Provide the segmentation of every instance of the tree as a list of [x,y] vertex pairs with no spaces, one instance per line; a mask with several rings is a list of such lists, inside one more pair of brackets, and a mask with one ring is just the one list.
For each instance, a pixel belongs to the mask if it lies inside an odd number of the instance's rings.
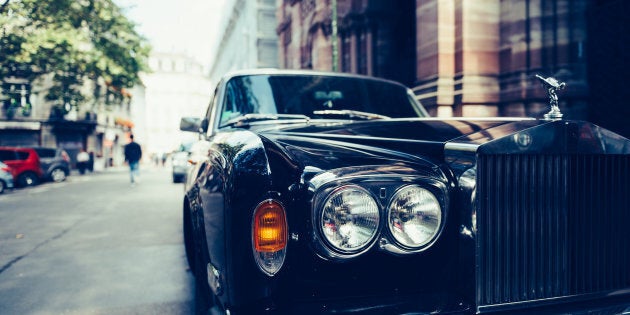
[[29,83],[44,75],[50,75],[52,79],[52,86],[47,92],[46,99],[53,102],[58,107],[78,106],[95,97],[100,97],[97,86],[94,95],[86,95],[81,91],[87,79],[97,82],[101,79],[106,82],[109,92],[120,98],[126,89],[140,82],[139,73],[147,68],[146,63],[150,48],[146,40],[135,31],[135,24],[126,18],[119,7],[109,0],[5,0],[0,3],[0,45],[0,80],[4,85],[13,78],[19,78]]

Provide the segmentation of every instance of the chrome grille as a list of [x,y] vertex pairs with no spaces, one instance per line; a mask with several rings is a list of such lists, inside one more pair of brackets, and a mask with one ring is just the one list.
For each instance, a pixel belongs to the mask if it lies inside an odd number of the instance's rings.
[[518,302],[593,293],[607,292],[630,287],[630,167],[630,155],[542,155],[512,154],[508,155],[479,155],[477,174],[478,180],[477,201],[477,302],[479,306]]

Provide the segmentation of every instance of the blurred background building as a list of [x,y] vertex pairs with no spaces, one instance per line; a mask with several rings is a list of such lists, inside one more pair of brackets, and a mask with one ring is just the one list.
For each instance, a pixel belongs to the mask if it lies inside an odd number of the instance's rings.
[[[622,14],[630,11],[630,1],[618,0],[601,1],[593,0],[379,0],[277,0],[277,9],[280,67],[295,69],[337,70],[345,72],[371,75],[396,80],[412,88],[417,97],[431,114],[441,116],[539,116],[547,110],[547,97],[534,75],[553,76],[567,83],[567,89],[560,93],[560,106],[567,119],[588,119],[630,138],[630,125],[624,119],[630,115],[630,108],[624,104],[629,95],[622,76],[627,71],[628,23]],[[335,2],[338,19],[337,59],[333,60],[333,35],[332,18]]]
[[[134,125],[131,119],[130,101],[133,97],[132,93],[124,89],[117,91],[103,81],[87,81],[83,88],[92,96],[91,100],[79,106],[70,102],[63,104],[55,104],[45,99],[46,91],[51,87],[50,76],[45,76],[29,84],[24,84],[17,75],[14,80],[9,79],[3,86],[0,116],[0,146],[34,146],[57,147],[65,149],[74,163],[78,152],[83,149],[94,154],[96,167],[105,167],[114,157],[122,155],[122,146],[127,143],[124,138]],[[138,94],[144,93],[141,85],[135,89]]]
[[182,143],[194,141],[197,135],[180,131],[179,126],[181,117],[198,117],[202,116],[209,103],[213,87],[202,64],[185,53],[166,53],[154,52],[149,59],[150,72],[142,74],[142,80],[145,86],[144,99],[132,99],[132,115],[134,119],[135,126],[133,130],[136,141],[142,145],[146,157],[155,154],[161,155],[178,149]]
[[225,13],[219,27],[217,41],[216,52],[212,61],[210,76],[213,82],[217,82],[225,73],[235,70],[253,68],[278,68],[278,44],[276,30],[276,20],[275,16],[276,6],[276,0],[259,0],[255,1],[243,0],[225,0],[223,7]]

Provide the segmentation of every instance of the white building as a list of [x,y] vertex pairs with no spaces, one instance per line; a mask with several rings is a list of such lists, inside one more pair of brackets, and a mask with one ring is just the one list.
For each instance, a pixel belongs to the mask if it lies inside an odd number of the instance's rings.
[[142,145],[145,159],[154,154],[167,153],[177,149],[183,143],[193,141],[197,135],[180,131],[179,126],[181,117],[191,116],[198,117],[202,116],[209,102],[213,88],[210,80],[204,73],[204,66],[185,54],[171,53],[153,53],[149,59],[149,66],[152,72],[143,74],[142,79],[145,86],[145,91],[141,106],[131,106],[134,125],[134,132],[135,140]]
[[226,0],[224,9],[228,14],[222,22],[218,34],[222,34],[217,47],[210,74],[211,79],[216,82],[227,72],[235,70],[254,68],[278,68],[278,38],[276,32],[276,0],[259,0],[255,1],[241,0]]

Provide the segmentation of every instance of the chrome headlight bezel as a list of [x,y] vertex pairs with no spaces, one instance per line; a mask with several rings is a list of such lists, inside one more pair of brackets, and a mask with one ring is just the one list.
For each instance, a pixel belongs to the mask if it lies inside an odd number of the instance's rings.
[[[415,183],[401,186],[394,192],[388,202],[386,209],[386,229],[389,240],[404,253],[414,253],[422,251],[430,246],[438,239],[445,221],[444,201],[439,199],[441,195],[436,187],[416,184]],[[437,221],[436,225],[430,233],[430,237],[416,244],[411,244],[401,239],[401,236],[406,236],[411,239],[408,235],[396,231],[395,219],[399,218],[399,214],[393,213],[393,207],[400,199],[405,197],[404,194],[408,194],[414,192],[411,190],[415,190],[416,194],[423,194],[427,201],[433,203],[433,209],[427,209],[437,213]],[[405,224],[401,221],[399,229]],[[394,214],[396,218],[391,218]]]
[[[381,251],[396,255],[407,255],[422,252],[431,248],[439,240],[448,219],[449,187],[448,182],[443,179],[425,176],[385,174],[342,178],[325,177],[326,173],[317,179],[322,180],[311,187],[312,196],[311,203],[311,244],[317,256],[326,260],[341,261],[357,258],[363,254],[376,248]],[[321,215],[323,206],[334,192],[347,186],[357,187],[370,194],[378,206],[380,218],[377,233],[365,248],[357,252],[346,252],[337,250],[324,238],[321,226]],[[389,230],[389,207],[396,193],[401,189],[411,185],[418,186],[431,192],[438,201],[441,211],[441,221],[435,234],[430,241],[419,248],[408,247],[398,242]]]
[[[369,250],[376,242],[381,229],[383,212],[379,203],[372,193],[367,189],[358,185],[349,184],[339,186],[333,189],[326,191],[325,196],[322,201],[314,204],[313,215],[313,226],[316,232],[315,238],[321,240],[317,243],[324,245],[319,248],[319,253],[323,253],[328,258],[351,258],[362,254]],[[360,192],[366,197],[368,201],[372,203],[370,206],[375,209],[375,226],[367,239],[362,245],[352,249],[345,249],[338,246],[326,236],[326,232],[323,227],[324,223],[324,218],[326,210],[326,206],[332,198],[337,197],[342,194],[352,191]]]

